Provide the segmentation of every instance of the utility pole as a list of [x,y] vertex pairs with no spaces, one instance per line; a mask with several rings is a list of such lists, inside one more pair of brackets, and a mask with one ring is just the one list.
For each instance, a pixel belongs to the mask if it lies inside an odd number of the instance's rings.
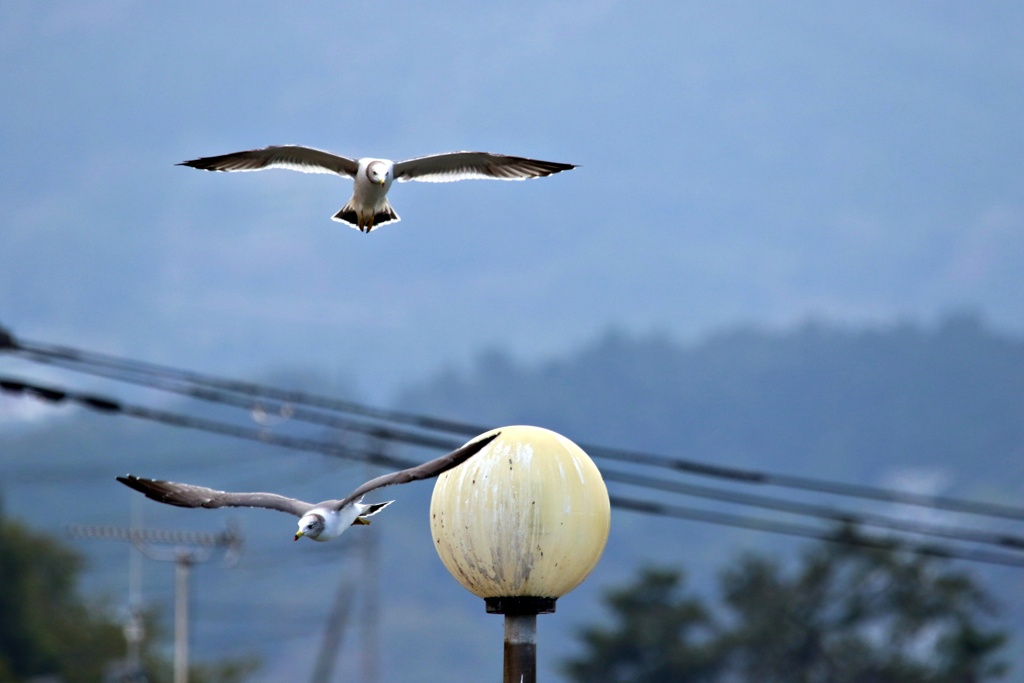
[[[358,560],[358,565],[354,568],[351,562],[346,566],[325,625],[323,638],[311,678],[311,683],[327,683],[331,682],[355,602],[359,608],[355,618],[361,628],[361,640],[359,650],[359,680],[363,683],[378,683],[379,625],[378,597],[379,587],[378,573],[379,556],[378,529],[360,529],[353,532],[360,535],[355,548],[358,552],[358,558],[352,557],[352,561]],[[374,441],[371,447],[382,453],[384,446],[380,441]],[[368,477],[372,470],[368,465],[366,469]]]
[[356,579],[351,576],[345,576],[339,584],[332,607],[325,625],[323,638],[311,678],[311,683],[330,683],[333,677],[334,670],[342,643],[346,626],[348,622],[355,591]]
[[359,622],[362,628],[362,645],[360,651],[360,683],[379,683],[379,635],[380,621],[379,598],[380,594],[379,565],[379,529],[374,532],[365,534],[360,540],[361,549],[360,596],[362,600]]
[[[127,677],[134,681],[145,681],[141,660],[141,647],[145,635],[142,611],[142,582],[143,556],[133,546],[129,546],[129,578],[128,611],[124,632],[127,645],[126,667]],[[132,497],[131,512],[131,528],[134,533],[141,529],[143,512],[141,497]]]
[[189,593],[189,576],[192,564],[197,561],[192,550],[183,548],[176,548],[174,553],[175,571],[175,642],[173,664],[173,683],[188,683],[188,660],[189,626],[188,615]]
[[[174,683],[188,683],[188,632],[189,575],[192,566],[210,559],[214,551],[223,548],[225,567],[236,563],[241,550],[243,539],[238,530],[231,526],[219,534],[165,530],[86,525],[67,526],[67,533],[73,537],[100,540],[128,541],[145,557],[159,561],[173,561],[175,565],[175,612]],[[135,659],[136,665],[139,655],[139,642],[134,643],[129,635],[129,660]],[[137,606],[133,605],[133,619]]]

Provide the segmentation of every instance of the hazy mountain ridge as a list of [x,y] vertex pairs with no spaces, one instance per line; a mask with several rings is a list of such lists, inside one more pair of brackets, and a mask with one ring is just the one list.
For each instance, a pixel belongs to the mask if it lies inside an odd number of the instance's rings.
[[407,391],[400,399],[401,406],[443,415],[472,416],[477,420],[547,424],[581,440],[623,447],[664,451],[725,463],[869,481],[885,466],[962,468],[961,484],[1020,473],[1024,431],[1024,340],[995,333],[974,316],[952,316],[931,329],[909,323],[866,329],[839,328],[814,322],[784,333],[745,329],[719,334],[692,345],[679,345],[663,337],[632,338],[613,332],[571,356],[532,366],[518,363],[502,353],[486,353],[468,373],[450,372]]

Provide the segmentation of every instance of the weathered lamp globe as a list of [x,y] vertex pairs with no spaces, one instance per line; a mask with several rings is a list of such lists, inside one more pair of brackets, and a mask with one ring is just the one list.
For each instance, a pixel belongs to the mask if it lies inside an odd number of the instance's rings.
[[572,441],[550,430],[528,426],[500,427],[500,436],[463,464],[441,475],[435,484],[430,509],[430,525],[437,552],[447,569],[467,590],[486,600],[488,612],[511,614],[534,614],[554,612],[555,600],[578,586],[596,565],[607,542],[610,523],[610,506],[607,491],[600,473],[587,454]]

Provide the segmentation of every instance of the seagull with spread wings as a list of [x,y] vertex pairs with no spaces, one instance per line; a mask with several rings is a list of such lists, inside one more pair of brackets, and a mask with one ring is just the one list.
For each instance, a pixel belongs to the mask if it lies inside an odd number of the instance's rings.
[[497,432],[472,441],[445,455],[412,468],[380,476],[365,483],[342,500],[329,500],[314,504],[272,493],[236,493],[220,491],[200,486],[142,478],[131,475],[116,477],[118,481],[144,494],[149,498],[162,503],[189,508],[245,507],[270,509],[288,513],[300,518],[294,540],[305,537],[322,542],[337,538],[350,526],[371,524],[368,518],[395,501],[367,504],[361,502],[365,495],[383,487],[432,478],[459,465],[485,447],[501,433]]
[[177,164],[210,171],[253,171],[271,168],[284,168],[309,173],[330,173],[354,179],[353,196],[344,207],[333,216],[333,220],[346,223],[367,234],[382,225],[400,220],[386,197],[393,181],[449,182],[468,179],[521,180],[545,176],[575,168],[573,164],[559,163],[484,152],[455,152],[421,157],[398,162],[376,158],[353,159],[302,146],[286,145],[200,158]]

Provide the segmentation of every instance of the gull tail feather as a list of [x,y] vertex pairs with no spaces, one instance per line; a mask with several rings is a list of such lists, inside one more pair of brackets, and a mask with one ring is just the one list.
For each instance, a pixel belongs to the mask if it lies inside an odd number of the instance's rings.
[[397,222],[401,220],[397,213],[393,210],[389,203],[385,200],[382,206],[371,216],[367,214],[361,214],[354,204],[354,197],[331,218],[336,221],[346,223],[358,230],[368,233],[380,226],[388,223]]
[[352,525],[369,525],[371,521],[365,518],[375,515],[395,501],[386,501],[386,502],[367,505],[366,507],[352,523]]

